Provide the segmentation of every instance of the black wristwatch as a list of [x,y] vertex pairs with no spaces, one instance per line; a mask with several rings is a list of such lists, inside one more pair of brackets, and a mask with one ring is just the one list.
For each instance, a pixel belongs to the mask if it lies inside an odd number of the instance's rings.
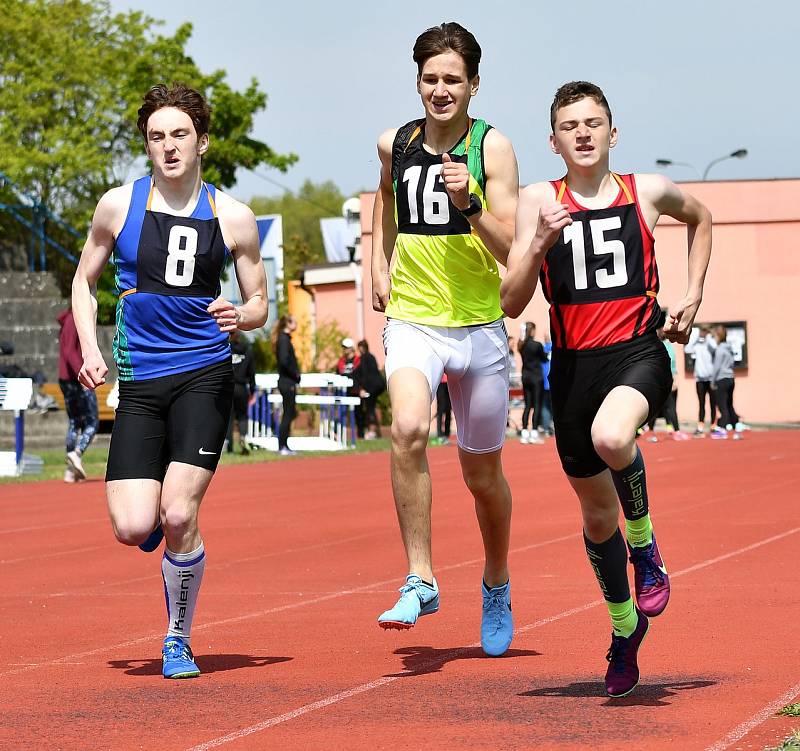
[[470,193],[470,198],[468,208],[458,211],[465,217],[473,216],[483,210],[483,206],[478,196],[474,193]]

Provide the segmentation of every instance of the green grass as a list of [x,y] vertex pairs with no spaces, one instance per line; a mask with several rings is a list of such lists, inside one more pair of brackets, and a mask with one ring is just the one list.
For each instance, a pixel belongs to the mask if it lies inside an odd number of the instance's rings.
[[[388,450],[390,446],[390,438],[381,438],[370,441],[359,441],[355,449],[339,454],[335,452],[303,452],[295,457],[284,457],[275,452],[264,450],[256,450],[247,455],[223,453],[220,465],[259,463],[275,461],[297,461],[310,456],[324,456],[345,455],[349,453],[368,453]],[[19,477],[0,478],[0,484],[32,482],[57,479],[62,479],[65,468],[65,455],[63,450],[31,450],[30,453],[40,457],[44,462],[42,474]],[[106,447],[90,447],[82,458],[82,462],[89,478],[104,478],[108,452]]]
[[[794,730],[791,736],[785,739],[779,746],[771,748],[765,749],[765,751],[800,751],[800,730]],[[789,705],[796,707],[799,705]],[[782,709],[780,713],[784,713]]]
[[778,713],[779,715],[792,716],[796,716],[800,717],[800,703],[793,703],[795,704],[790,704],[782,708]]

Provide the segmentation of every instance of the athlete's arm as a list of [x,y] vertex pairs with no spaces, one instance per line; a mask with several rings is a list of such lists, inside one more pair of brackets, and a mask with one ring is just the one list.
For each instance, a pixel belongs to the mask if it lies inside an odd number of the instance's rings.
[[80,257],[77,269],[72,282],[72,309],[83,358],[83,363],[77,378],[84,386],[93,389],[104,383],[108,368],[97,344],[96,329],[97,302],[96,297],[96,284],[113,250],[115,243],[115,232],[119,230],[124,219],[131,192],[129,185],[107,191],[97,204],[88,236]]
[[391,159],[392,147],[397,130],[393,128],[380,136],[378,143],[378,152],[381,164],[379,187],[375,195],[372,222],[372,249],[371,266],[372,288],[372,304],[375,311],[384,312],[388,303],[391,289],[390,276],[390,264],[397,235],[397,227],[394,216],[394,196],[391,171]]
[[548,183],[537,183],[524,188],[520,193],[516,216],[515,235],[508,255],[507,272],[501,284],[501,306],[506,315],[513,318],[518,317],[532,298],[536,288],[540,269],[548,250],[556,242],[562,228],[572,223],[567,205],[554,202],[552,186]]
[[712,243],[712,217],[707,208],[697,199],[681,190],[670,180],[662,174],[636,175],[637,186],[642,204],[650,203],[658,215],[667,215],[687,225],[688,257],[688,283],[686,295],[671,308],[664,330],[667,339],[684,344],[688,342],[694,320],[702,299],[704,282],[710,258]]
[[[486,134],[483,147],[484,166],[486,174],[485,198],[489,211],[481,211],[468,217],[468,221],[497,261],[507,266],[509,249],[514,236],[514,219],[519,193],[519,179],[517,162],[511,142],[494,128]],[[453,161],[448,154],[443,154],[442,178],[454,207],[463,210],[469,208],[469,175],[466,163]]]
[[228,333],[237,329],[246,331],[261,327],[265,324],[268,314],[268,307],[265,270],[260,255],[258,232],[254,215],[250,208],[230,197],[217,191],[217,204],[221,221],[224,225],[224,231],[231,239],[226,239],[232,254],[237,278],[243,303],[237,307],[220,296],[209,305],[208,312],[213,316],[221,331]]

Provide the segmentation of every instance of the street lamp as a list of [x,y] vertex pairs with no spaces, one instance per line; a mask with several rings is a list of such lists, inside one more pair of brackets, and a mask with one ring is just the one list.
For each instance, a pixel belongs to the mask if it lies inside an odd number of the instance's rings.
[[669,160],[671,159],[656,159],[656,165],[665,167],[670,166],[682,166],[687,167],[693,170],[699,179],[700,178],[700,174],[698,170],[692,164],[684,162]]
[[709,170],[716,164],[727,159],[734,158],[743,159],[748,155],[748,151],[743,148],[736,150],[731,153],[716,159],[709,163],[705,169],[702,179],[706,180]]
[[737,158],[741,159],[746,157],[748,153],[747,149],[741,148],[711,161],[705,168],[701,176],[699,170],[693,164],[667,159],[655,159],[656,165],[664,167],[673,166],[682,166],[687,167],[693,170],[701,180],[705,181],[710,170],[715,164],[730,158]]

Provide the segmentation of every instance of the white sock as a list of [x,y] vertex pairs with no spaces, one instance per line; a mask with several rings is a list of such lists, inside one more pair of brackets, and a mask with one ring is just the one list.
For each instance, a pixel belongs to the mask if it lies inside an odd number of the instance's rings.
[[205,554],[202,541],[197,549],[187,553],[176,553],[166,548],[162,560],[162,574],[164,582],[168,619],[168,627],[167,636],[179,636],[189,643],[192,621],[205,566]]

